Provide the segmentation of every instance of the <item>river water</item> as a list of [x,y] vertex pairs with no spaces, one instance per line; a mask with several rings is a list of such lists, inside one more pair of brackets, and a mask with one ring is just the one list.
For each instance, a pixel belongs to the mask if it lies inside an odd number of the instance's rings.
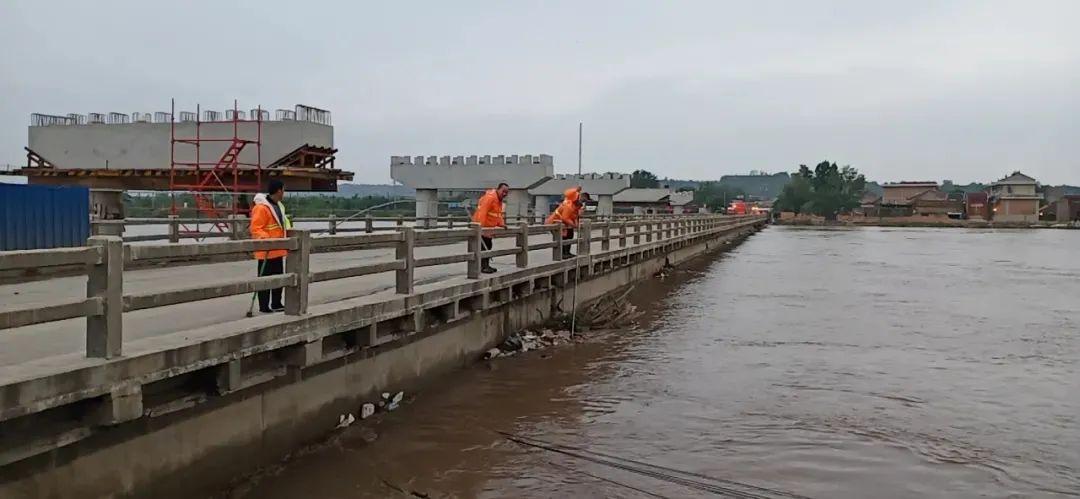
[[223,493],[226,497],[294,498],[402,497],[398,490],[429,497],[696,497],[707,492],[582,459],[513,443],[495,432],[502,431],[761,487],[768,490],[818,498],[1017,497],[1075,497],[1080,489],[1080,231],[1004,231],[945,229],[823,229],[770,227],[723,256],[702,261],[635,291],[634,300],[647,306],[644,321],[634,330],[593,333],[585,343],[479,364],[428,385],[399,410],[373,422],[364,421]]

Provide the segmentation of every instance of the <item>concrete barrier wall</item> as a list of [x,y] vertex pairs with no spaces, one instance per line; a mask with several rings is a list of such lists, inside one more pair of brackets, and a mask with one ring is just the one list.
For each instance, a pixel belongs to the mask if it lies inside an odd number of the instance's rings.
[[[272,381],[236,391],[191,408],[111,426],[77,442],[0,468],[0,498],[92,497],[106,496],[199,497],[258,467],[278,462],[282,456],[331,432],[339,414],[357,411],[358,405],[383,390],[413,389],[428,379],[474,362],[479,354],[497,343],[506,334],[542,322],[558,312],[574,272],[582,272],[577,293],[585,303],[632,283],[647,280],[666,265],[678,263],[727,246],[760,228],[761,224],[737,226],[729,230],[635,255],[630,253],[585,261],[581,267],[550,272],[535,271],[506,275],[507,281],[467,306],[473,312],[460,315],[456,301],[445,314],[435,314],[419,331],[315,365],[293,369]],[[34,424],[50,424],[47,417]],[[341,336],[358,334],[347,330]]]
[[[59,168],[113,169],[170,168],[170,123],[132,123],[28,127],[28,147]],[[262,126],[261,160],[264,166],[306,144],[322,147],[333,147],[333,127],[305,121],[263,121]],[[205,139],[232,139],[234,125],[230,122],[211,122],[201,124],[200,136]],[[216,162],[229,145],[225,142],[205,142],[201,144],[200,162]],[[175,149],[177,162],[195,162],[195,149],[192,145],[176,144]],[[194,122],[176,123],[176,139],[193,139],[196,133]],[[237,126],[239,138],[254,140],[258,135],[257,124],[248,122]],[[240,156],[240,162],[255,164],[257,160],[255,145],[245,147]]]

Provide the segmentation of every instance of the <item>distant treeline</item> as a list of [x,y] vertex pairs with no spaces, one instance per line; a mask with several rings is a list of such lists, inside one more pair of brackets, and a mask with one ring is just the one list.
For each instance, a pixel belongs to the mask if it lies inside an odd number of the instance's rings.
[[[381,196],[355,196],[349,197],[325,195],[295,195],[287,197],[284,203],[291,217],[323,217],[331,214],[347,216],[363,210],[397,201],[401,202],[370,211],[370,215],[381,216],[412,215],[416,212],[411,199],[392,198]],[[172,212],[174,199],[168,192],[143,195],[125,195],[125,206],[128,217],[166,217]],[[194,216],[197,210],[194,196],[190,194],[175,194],[175,203],[179,216]],[[220,194],[213,196],[214,204],[224,210],[230,205],[230,196]],[[239,203],[242,208],[250,205],[250,197],[242,196]]]

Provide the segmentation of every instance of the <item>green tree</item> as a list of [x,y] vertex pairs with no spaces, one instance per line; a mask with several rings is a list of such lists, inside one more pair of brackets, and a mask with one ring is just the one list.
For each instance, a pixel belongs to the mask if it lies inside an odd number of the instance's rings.
[[822,161],[812,170],[805,165],[800,165],[799,171],[792,176],[792,181],[786,186],[777,201],[776,206],[782,211],[792,211],[796,213],[807,212],[822,216],[829,220],[835,220],[840,213],[847,212],[857,207],[866,185],[865,177],[851,166],[838,167],[836,163]]
[[631,175],[631,188],[655,188],[659,186],[658,176],[646,170],[639,170],[634,171]]
[[801,165],[799,171],[794,173],[789,181],[782,190],[775,203],[775,207],[780,211],[789,211],[798,214],[809,211],[811,201],[813,192],[811,184],[811,179],[813,174],[805,165]]

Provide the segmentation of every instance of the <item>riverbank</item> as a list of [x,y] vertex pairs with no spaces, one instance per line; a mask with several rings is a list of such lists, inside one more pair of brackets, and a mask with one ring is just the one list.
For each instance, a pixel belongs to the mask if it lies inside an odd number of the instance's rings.
[[873,218],[860,217],[856,218],[843,218],[839,220],[829,221],[819,217],[801,217],[790,219],[783,219],[775,221],[776,225],[799,226],[828,227],[842,226],[857,227],[902,227],[925,228],[1014,229],[1080,229],[1080,223],[1031,222],[996,222],[980,220],[967,220],[921,217]]

